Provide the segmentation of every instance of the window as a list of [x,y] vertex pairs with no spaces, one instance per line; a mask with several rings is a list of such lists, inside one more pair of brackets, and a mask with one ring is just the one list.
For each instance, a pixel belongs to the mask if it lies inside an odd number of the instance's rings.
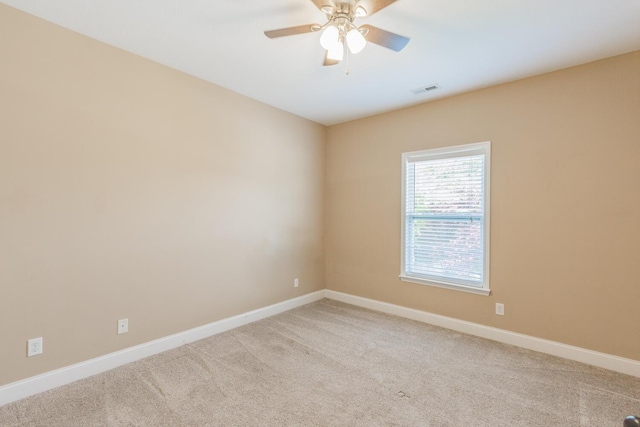
[[490,142],[479,143],[402,154],[403,170],[403,195],[401,280],[480,294],[489,295],[489,208]]

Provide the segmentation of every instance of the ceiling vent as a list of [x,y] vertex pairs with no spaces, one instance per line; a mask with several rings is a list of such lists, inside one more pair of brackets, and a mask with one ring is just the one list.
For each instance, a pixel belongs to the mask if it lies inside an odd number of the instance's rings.
[[417,95],[439,89],[439,86],[437,85],[430,85],[432,86],[427,86],[418,88],[416,89],[412,89],[411,92],[415,95]]

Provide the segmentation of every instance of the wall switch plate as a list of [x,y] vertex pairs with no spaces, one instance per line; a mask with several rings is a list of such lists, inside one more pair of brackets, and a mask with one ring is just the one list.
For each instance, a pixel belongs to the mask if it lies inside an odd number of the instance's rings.
[[122,319],[118,320],[118,326],[117,333],[119,334],[123,334],[128,332],[128,319]]
[[502,317],[505,313],[504,312],[504,304],[500,303],[496,303],[496,309],[495,307],[496,315],[502,315]]
[[294,280],[294,286],[296,289],[299,285],[299,280],[300,279],[296,278]]
[[27,343],[27,356],[30,357],[44,353],[43,352],[43,338],[41,337],[37,337],[39,338],[29,339]]

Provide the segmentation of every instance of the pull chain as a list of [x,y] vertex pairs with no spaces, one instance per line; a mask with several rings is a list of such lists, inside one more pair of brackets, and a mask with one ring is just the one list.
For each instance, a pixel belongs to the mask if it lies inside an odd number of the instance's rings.
[[345,67],[345,75],[349,76],[349,68],[350,52],[345,42],[345,52],[346,56]]

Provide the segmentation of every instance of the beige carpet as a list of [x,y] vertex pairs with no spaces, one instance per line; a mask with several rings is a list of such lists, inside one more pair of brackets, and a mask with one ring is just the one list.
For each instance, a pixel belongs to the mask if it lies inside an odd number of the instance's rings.
[[625,416],[640,413],[640,379],[517,348],[328,300],[323,300],[277,316],[230,331],[0,408],[0,425],[5,426],[334,426],[570,426],[621,427]]

